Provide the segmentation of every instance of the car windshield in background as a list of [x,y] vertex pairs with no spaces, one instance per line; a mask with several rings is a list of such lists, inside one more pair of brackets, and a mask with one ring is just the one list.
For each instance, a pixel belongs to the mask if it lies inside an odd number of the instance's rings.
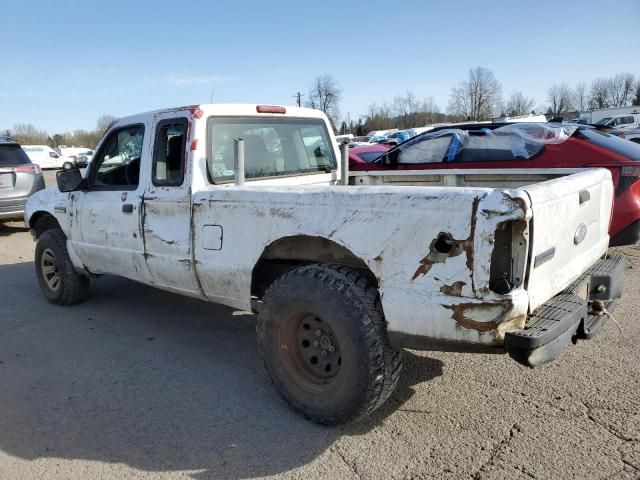
[[207,162],[209,177],[215,182],[234,181],[234,140],[241,137],[244,141],[245,163],[245,178],[250,179],[329,172],[337,168],[334,150],[324,122],[319,119],[269,118],[265,119],[228,117],[210,117],[207,124],[208,153]]
[[29,158],[19,145],[15,144],[0,144],[0,166],[6,166],[21,165],[31,163]]
[[421,135],[407,141],[375,161],[382,162],[387,158],[389,163],[410,164],[456,162],[476,162],[509,161],[529,159],[542,152],[546,144],[564,142],[574,133],[577,127],[530,123],[519,123],[498,128],[494,130],[483,128],[477,130],[447,129]]
[[623,139],[613,135],[590,128],[579,129],[578,137],[586,140],[591,143],[633,160],[640,161],[640,144]]
[[608,123],[611,119],[611,117],[606,117],[593,124],[596,125],[604,125]]
[[363,152],[357,154],[359,158],[365,162],[369,163],[374,161],[376,159],[381,156],[383,152]]

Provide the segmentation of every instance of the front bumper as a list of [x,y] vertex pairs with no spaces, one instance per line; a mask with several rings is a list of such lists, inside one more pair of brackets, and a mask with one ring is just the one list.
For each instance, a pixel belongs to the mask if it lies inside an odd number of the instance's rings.
[[612,310],[616,301],[622,294],[624,274],[624,255],[616,254],[606,259],[600,260],[583,274],[564,291],[539,307],[530,317],[524,329],[507,332],[505,336],[505,347],[510,356],[520,363],[532,367],[551,361],[558,357],[569,343],[578,339],[590,339],[598,332],[607,319],[607,313]]

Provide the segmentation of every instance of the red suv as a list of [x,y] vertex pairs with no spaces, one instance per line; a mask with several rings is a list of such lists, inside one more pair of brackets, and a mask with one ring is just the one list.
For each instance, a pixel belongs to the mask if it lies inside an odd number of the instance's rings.
[[350,169],[356,171],[406,169],[416,170],[450,168],[454,169],[561,168],[605,167],[611,171],[616,195],[610,228],[611,246],[634,244],[640,242],[640,145],[617,137],[588,126],[544,123],[519,123],[515,124],[472,124],[438,128],[413,138],[395,147],[368,163],[350,161]]

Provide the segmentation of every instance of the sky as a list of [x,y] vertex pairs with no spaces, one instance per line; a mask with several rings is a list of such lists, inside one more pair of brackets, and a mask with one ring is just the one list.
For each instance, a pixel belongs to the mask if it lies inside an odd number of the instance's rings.
[[420,98],[432,96],[441,111],[446,111],[451,87],[463,80],[471,67],[482,66],[491,69],[502,86],[505,97],[517,89],[535,100],[536,107],[546,105],[546,89],[556,82],[574,84],[629,71],[640,77],[640,0],[419,1],[288,1],[137,1],[0,0],[0,130],[9,129],[16,123],[29,123],[52,134],[81,129],[93,129],[100,114],[123,116],[160,108],[199,103],[256,103],[293,105],[296,91],[307,92],[315,76],[330,73],[342,88],[341,113],[355,120],[366,113],[371,103],[379,104],[410,91]]

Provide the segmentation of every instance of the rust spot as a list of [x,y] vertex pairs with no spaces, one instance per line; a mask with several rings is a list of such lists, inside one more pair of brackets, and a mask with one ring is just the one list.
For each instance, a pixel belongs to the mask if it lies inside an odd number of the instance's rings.
[[425,257],[420,261],[421,265],[415,272],[411,280],[412,282],[421,275],[426,275],[431,268],[431,266],[436,262],[432,260],[430,260],[427,255],[427,257]]
[[451,285],[444,285],[440,288],[440,292],[444,293],[445,295],[454,296],[461,296],[462,287],[467,284],[466,283],[461,281],[457,281]]
[[480,198],[476,197],[473,201],[471,219],[470,234],[464,247],[466,254],[467,258],[466,265],[470,272],[470,277],[471,281],[472,289],[475,293],[475,286],[473,276],[473,267],[474,259],[473,242],[475,234],[477,218],[478,206],[479,206]]
[[[482,333],[497,329],[498,325],[506,318],[513,307],[510,301],[499,301],[501,302],[481,303],[463,303],[452,305],[443,305],[443,307],[453,311],[452,317],[455,321],[458,327],[474,330]],[[501,311],[497,312],[492,320],[484,321],[475,320],[470,316],[485,313],[491,313],[496,307],[500,307]]]
[[472,288],[475,293],[475,287],[473,277],[473,271],[474,257],[473,244],[475,235],[478,209],[481,197],[474,197],[472,205],[472,209],[470,223],[470,229],[469,238],[462,240],[455,240],[450,233],[441,232],[430,244],[430,253],[420,261],[420,265],[414,274],[411,280],[412,282],[421,275],[426,275],[434,263],[444,263],[448,258],[457,256],[464,251],[466,255],[466,265],[469,270]]
[[381,255],[376,256],[373,260],[374,262],[378,263],[382,262],[382,258]]

